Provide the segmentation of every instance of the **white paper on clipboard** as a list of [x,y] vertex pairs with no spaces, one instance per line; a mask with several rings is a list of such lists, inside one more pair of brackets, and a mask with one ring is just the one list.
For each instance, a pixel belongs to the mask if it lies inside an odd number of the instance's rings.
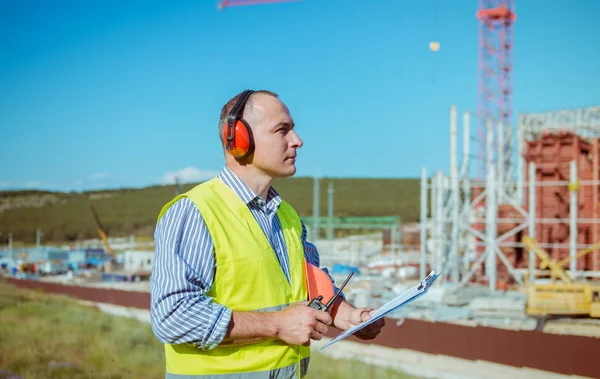
[[440,274],[437,274],[433,271],[418,284],[403,293],[376,310],[370,319],[364,322],[346,330],[339,335],[328,342],[320,349],[322,350],[335,343],[349,336],[363,328],[380,319],[391,312],[396,310],[409,303],[426,293]]

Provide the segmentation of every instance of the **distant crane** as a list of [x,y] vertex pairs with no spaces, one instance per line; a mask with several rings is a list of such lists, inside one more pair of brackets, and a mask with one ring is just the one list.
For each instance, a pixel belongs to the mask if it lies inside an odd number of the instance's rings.
[[293,2],[300,0],[221,0],[218,5],[218,9],[221,10],[225,8],[238,6],[242,6],[257,5],[274,3]]
[[97,226],[97,230],[98,234],[102,240],[106,248],[107,253],[112,257],[110,258],[114,258],[114,253],[112,249],[108,240],[108,235],[105,229],[102,225],[99,218],[97,213],[93,204],[90,203],[90,209],[92,213],[95,220]]

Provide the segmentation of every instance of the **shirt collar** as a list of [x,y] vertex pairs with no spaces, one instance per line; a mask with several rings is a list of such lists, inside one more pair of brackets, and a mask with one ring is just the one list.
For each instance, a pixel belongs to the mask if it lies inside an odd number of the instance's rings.
[[[224,166],[219,175],[219,178],[239,196],[244,203],[248,205],[254,201],[255,199],[260,197],[243,182],[228,166]],[[276,211],[281,203],[281,197],[275,189],[271,186],[269,189],[266,201],[267,208]]]

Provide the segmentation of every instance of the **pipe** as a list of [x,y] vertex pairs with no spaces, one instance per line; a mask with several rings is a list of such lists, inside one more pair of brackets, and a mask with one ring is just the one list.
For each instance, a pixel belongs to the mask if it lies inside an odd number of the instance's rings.
[[334,238],[333,217],[334,211],[333,213],[334,207],[334,192],[333,183],[331,179],[328,184],[328,220],[327,239],[329,240],[333,240]]
[[574,274],[573,279],[576,279],[577,261],[576,257],[577,249],[576,247],[577,243],[577,223],[578,201],[577,165],[574,160],[570,162],[570,180],[571,182],[569,186],[570,194],[570,255],[571,259],[570,264],[570,271]]
[[458,249],[459,241],[459,209],[460,205],[459,192],[459,182],[457,158],[457,120],[456,107],[452,106],[450,113],[450,181],[451,195],[450,199],[452,215],[451,238],[450,256],[449,263],[451,270],[451,282],[458,285],[459,279],[459,253]]
[[519,205],[523,205],[524,199],[524,181],[525,173],[524,142],[524,134],[521,127],[520,122],[517,132],[517,171],[516,175],[517,179],[517,202]]
[[320,206],[319,202],[320,200],[320,196],[319,177],[315,175],[314,179],[313,196],[313,224],[312,239],[315,241],[319,239],[319,217]]
[[486,134],[486,148],[487,152],[486,167],[487,174],[486,179],[486,188],[487,192],[486,205],[486,263],[485,268],[489,283],[489,290],[493,293],[496,289],[496,238],[496,224],[495,220],[497,215],[496,204],[498,189],[496,185],[496,168],[493,163],[493,131],[492,122],[488,119]]
[[[593,152],[592,153],[592,181],[595,183],[592,188],[592,219],[599,220],[599,210],[600,206],[599,193],[600,189],[597,184],[599,179],[600,171],[599,163],[600,157],[600,138],[594,138],[592,145]],[[598,271],[600,267],[600,261],[599,250],[592,251],[592,268],[594,271]],[[595,242],[599,240],[599,229],[597,224],[592,226],[592,242]]]
[[420,248],[421,252],[420,261],[420,278],[424,278],[426,269],[426,244],[427,240],[426,235],[427,231],[426,226],[428,209],[427,208],[427,176],[426,169],[427,168],[423,167],[421,173],[421,184],[420,219]]
[[[529,236],[534,240],[536,236],[536,164],[530,161],[529,166],[528,182],[529,186],[529,216],[528,228]],[[535,267],[535,256],[534,252],[530,250],[529,253],[529,280],[532,284],[535,280],[535,275],[534,271]]]

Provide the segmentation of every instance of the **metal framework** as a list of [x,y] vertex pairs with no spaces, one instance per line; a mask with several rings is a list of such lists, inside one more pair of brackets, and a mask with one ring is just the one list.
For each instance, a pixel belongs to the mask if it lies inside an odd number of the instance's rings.
[[327,191],[328,196],[327,209],[327,216],[320,216],[320,186],[321,178],[317,176],[313,178],[313,217],[302,217],[302,221],[306,224],[310,240],[317,240],[321,239],[321,229],[326,229],[326,239],[330,240],[334,239],[334,230],[341,229],[375,229],[382,230],[387,229],[391,230],[393,244],[399,245],[398,239],[401,238],[401,219],[397,216],[367,217],[338,217],[334,216],[334,212],[335,192],[333,182],[329,180]]
[[[402,234],[402,225],[400,217],[396,216],[370,217],[344,217],[334,216],[334,196],[335,192],[333,182],[329,179],[327,191],[328,196],[327,207],[327,216],[320,216],[320,211],[321,177],[315,176],[313,183],[313,213],[312,217],[301,217],[307,229],[308,239],[319,246],[320,253],[323,263],[326,259],[332,268],[334,264],[342,262],[330,251],[334,243],[335,230],[357,230],[372,231],[374,230],[390,232],[390,244],[383,244],[378,254],[384,253],[385,250],[394,257],[404,249],[401,244]],[[321,237],[325,234],[325,240]],[[320,233],[324,230],[326,233]]]
[[519,127],[523,132],[523,138],[529,140],[540,137],[543,132],[554,130],[570,130],[583,137],[594,138],[600,137],[600,106],[589,106],[591,107],[559,110],[541,113],[523,113],[519,114]]
[[502,153],[497,159],[505,164],[500,174],[511,170],[513,152],[509,149],[513,144],[502,145],[503,141],[513,136],[510,130],[512,111],[512,52],[513,48],[512,25],[516,19],[513,0],[479,0],[479,9],[476,16],[480,23],[479,40],[479,86],[478,111],[479,125],[478,129],[479,151],[479,167],[478,176],[481,180],[486,177],[486,154],[485,137],[488,120],[495,126],[504,127],[509,135],[505,137],[504,133],[500,133],[496,143],[502,147],[497,151]]
[[[501,262],[517,283],[524,285],[524,276],[529,275],[529,280],[534,280],[535,256],[531,250],[528,257],[528,269],[515,269],[501,248],[527,248],[521,241],[510,241],[517,235],[526,234],[535,239],[535,225],[564,222],[569,224],[569,244],[539,243],[540,247],[568,248],[570,259],[569,273],[572,278],[598,276],[598,272],[577,272],[576,259],[578,249],[590,248],[591,244],[577,244],[577,225],[600,223],[597,213],[590,219],[578,218],[577,205],[578,192],[586,186],[599,186],[600,182],[595,176],[593,180],[578,180],[577,161],[570,162],[570,180],[536,183],[536,163],[529,163],[529,180],[525,183],[523,174],[524,168],[523,147],[526,139],[539,137],[544,130],[553,129],[568,130],[591,137],[600,137],[600,107],[593,107],[536,114],[520,114],[518,141],[519,151],[516,180],[514,170],[501,172],[506,166],[494,158],[502,144],[494,144],[494,139],[500,139],[503,133],[502,124],[495,126],[490,120],[486,126],[485,138],[486,142],[485,179],[483,183],[471,179],[469,175],[470,155],[470,112],[465,112],[463,120],[463,142],[462,161],[459,167],[457,146],[458,132],[456,107],[450,109],[450,165],[448,177],[438,170],[430,181],[424,167],[421,171],[421,260],[420,277],[425,276],[427,263],[436,271],[443,273],[440,282],[447,282],[463,287],[483,264],[490,290],[495,291],[497,283],[497,261]],[[570,210],[568,219],[536,218],[536,190],[537,186],[568,186]],[[511,206],[513,217],[498,217],[498,206]],[[526,189],[529,195],[529,207],[523,208],[523,193]],[[511,225],[508,230],[504,227],[501,235],[497,232],[499,224]],[[428,195],[432,196],[429,209]],[[502,142],[510,145],[511,140]]]

